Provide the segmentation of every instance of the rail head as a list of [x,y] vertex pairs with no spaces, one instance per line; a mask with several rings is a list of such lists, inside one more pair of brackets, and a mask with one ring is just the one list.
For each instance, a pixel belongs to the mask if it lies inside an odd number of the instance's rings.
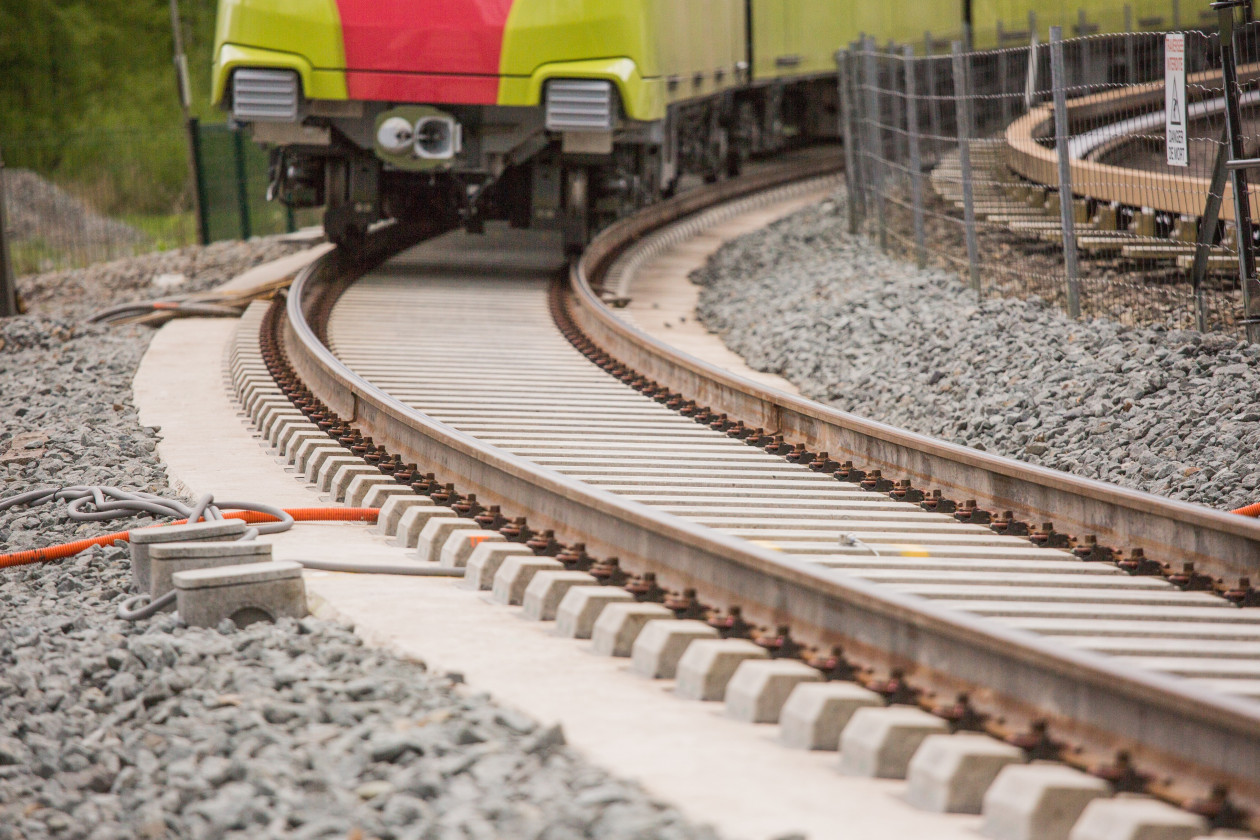
[[[666,587],[696,586],[705,600],[717,606],[741,605],[753,621],[790,624],[802,640],[821,645],[837,644],[880,669],[903,669],[909,679],[942,694],[969,690],[977,707],[998,711],[1012,721],[1047,720],[1058,735],[1105,750],[1130,749],[1136,760],[1160,767],[1192,768],[1195,782],[1231,784],[1238,801],[1260,806],[1260,783],[1237,776],[1237,769],[1260,767],[1260,705],[1223,697],[1203,698],[1179,681],[1118,664],[1098,655],[1067,650],[1029,634],[809,564],[713,531],[571,479],[500,450],[415,411],[348,369],[321,343],[307,317],[325,282],[337,281],[347,264],[334,252],[302,271],[289,296],[283,338],[289,361],[315,395],[391,450],[451,479],[483,500],[518,512],[527,499],[531,526],[554,527],[564,538],[585,540],[592,553],[619,554],[630,568],[653,570]],[[649,210],[650,223],[641,218],[611,228],[588,252],[608,259],[653,228],[716,203],[713,193],[687,196]],[[761,389],[750,389],[769,416],[800,416],[802,427],[821,429],[836,420],[824,409]],[[573,270],[575,308],[612,331],[617,326],[586,283],[585,260]],[[802,175],[801,169],[771,177],[722,185],[719,194],[726,199]],[[696,360],[682,360],[692,377],[709,376],[718,394],[746,385],[718,376]],[[643,345],[644,363],[663,370],[666,362],[642,336],[620,334]]]

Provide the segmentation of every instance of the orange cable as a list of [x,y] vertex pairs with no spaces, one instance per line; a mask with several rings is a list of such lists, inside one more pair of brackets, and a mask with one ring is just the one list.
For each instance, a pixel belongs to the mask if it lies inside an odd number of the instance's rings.
[[1232,513],[1244,516],[1253,517],[1260,517],[1260,502],[1258,502],[1233,510]]
[[[92,538],[79,540],[59,545],[0,555],[0,568],[4,568],[62,559],[96,546],[108,545],[118,541],[128,541],[131,531],[123,531]],[[330,521],[334,522],[351,521],[376,522],[379,512],[379,508],[298,508],[284,511],[298,522]],[[241,519],[250,524],[260,524],[279,521],[276,517],[257,511],[236,511],[223,514],[226,519]],[[170,525],[186,524],[187,519],[166,523]]]

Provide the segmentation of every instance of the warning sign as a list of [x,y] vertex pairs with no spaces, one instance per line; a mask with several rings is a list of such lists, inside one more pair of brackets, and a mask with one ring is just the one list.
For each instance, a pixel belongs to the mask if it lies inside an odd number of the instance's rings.
[[1187,113],[1186,103],[1185,40],[1184,33],[1166,34],[1165,47],[1165,110],[1167,165],[1183,167],[1188,166]]

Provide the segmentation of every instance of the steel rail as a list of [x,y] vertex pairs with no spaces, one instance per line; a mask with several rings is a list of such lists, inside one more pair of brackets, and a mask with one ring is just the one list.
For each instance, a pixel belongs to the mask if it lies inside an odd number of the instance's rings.
[[[532,528],[554,528],[563,538],[584,540],[592,554],[619,555],[628,568],[654,571],[668,588],[696,587],[705,601],[716,606],[740,605],[752,621],[791,625],[796,638],[822,645],[841,645],[853,660],[883,671],[902,670],[910,683],[952,701],[955,692],[968,692],[974,709],[1002,718],[1011,729],[1046,720],[1054,737],[1108,757],[1126,749],[1138,766],[1177,776],[1194,792],[1214,783],[1229,784],[1234,802],[1250,808],[1260,805],[1260,705],[1230,697],[1204,696],[1176,679],[1138,669],[1086,651],[1066,650],[1030,633],[1011,629],[852,577],[842,577],[595,488],[481,442],[413,410],[347,369],[321,344],[307,319],[323,283],[338,281],[346,266],[334,253],[307,268],[295,282],[287,304],[284,340],[290,363],[317,397],[389,450],[459,483],[461,492],[476,492],[480,501],[517,512],[526,506]],[[630,353],[655,378],[698,386],[690,395],[715,404],[727,399],[757,410],[748,418],[793,435],[797,427],[818,437],[871,442],[877,455],[857,455],[865,464],[925,446],[915,463],[931,475],[931,468],[956,459],[964,475],[982,475],[985,465],[1004,470],[992,483],[999,491],[1031,482],[1012,463],[902,433],[752,386],[689,358],[670,362],[664,348],[616,321],[604,310],[586,280],[588,273],[651,229],[725,200],[838,168],[838,160],[819,159],[676,197],[606,231],[572,272],[574,312],[613,353]],[[1064,496],[1077,480],[1070,479],[1055,492]],[[1112,488],[1086,482],[1096,495]]]

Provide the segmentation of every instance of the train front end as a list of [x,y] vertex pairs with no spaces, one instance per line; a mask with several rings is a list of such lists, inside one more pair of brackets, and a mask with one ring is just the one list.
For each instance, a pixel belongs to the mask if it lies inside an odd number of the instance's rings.
[[666,115],[653,38],[656,3],[622,0],[220,0],[213,71],[213,100],[272,149],[270,195],[294,207],[325,207],[325,227],[333,241],[353,242],[378,218],[437,217],[475,229],[488,219],[506,219],[519,226],[539,225],[565,228],[572,239],[583,239],[590,225],[591,197],[609,188],[572,175],[595,164],[625,176],[611,178],[612,188],[634,192],[642,173],[637,161],[618,163],[616,149],[627,138],[650,144],[652,130]]

